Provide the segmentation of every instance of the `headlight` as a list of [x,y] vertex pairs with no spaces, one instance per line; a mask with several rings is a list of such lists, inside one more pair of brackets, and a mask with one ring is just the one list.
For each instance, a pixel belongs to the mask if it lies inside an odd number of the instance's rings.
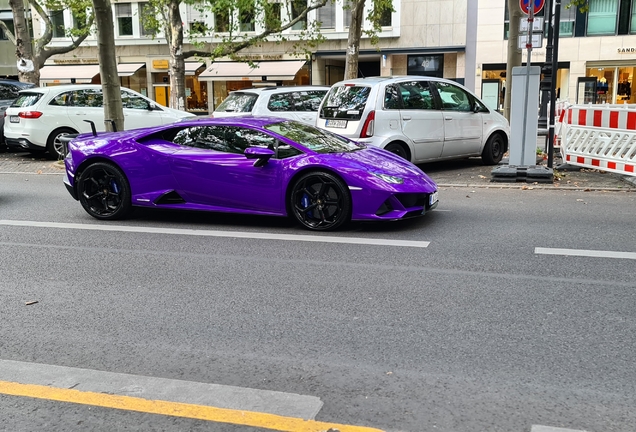
[[383,180],[388,183],[393,184],[401,184],[405,181],[402,178],[385,174],[373,173],[375,176]]

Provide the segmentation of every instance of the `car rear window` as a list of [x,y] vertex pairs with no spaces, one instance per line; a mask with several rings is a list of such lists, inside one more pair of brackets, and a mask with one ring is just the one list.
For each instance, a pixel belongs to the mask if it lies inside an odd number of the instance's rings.
[[268,103],[268,110],[275,112],[317,112],[321,102],[326,93],[326,90],[310,90],[308,91],[295,91],[286,93],[272,94]]
[[371,89],[369,86],[337,86],[331,88],[326,97],[320,113],[320,118],[330,118],[356,120],[360,119],[364,111]]
[[19,94],[18,98],[11,104],[11,107],[19,108],[32,106],[42,97],[42,93],[35,93],[37,92],[29,93],[31,92],[25,93],[24,92]]
[[216,111],[223,112],[251,112],[257,99],[258,99],[258,95],[249,93],[243,93],[239,92],[230,94],[216,109]]

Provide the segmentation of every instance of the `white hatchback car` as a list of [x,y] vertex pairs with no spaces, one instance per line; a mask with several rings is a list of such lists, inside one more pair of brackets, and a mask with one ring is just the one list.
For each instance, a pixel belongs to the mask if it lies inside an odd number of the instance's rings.
[[[94,122],[97,131],[105,131],[102,86],[93,84],[83,85],[64,85],[36,88],[20,91],[18,97],[6,110],[4,130],[6,143],[11,148],[20,148],[35,152],[48,151],[50,158],[59,158],[63,152],[63,145],[59,138],[64,135],[91,132],[91,125],[86,120]],[[172,123],[180,119],[195,115],[182,111],[158,106],[155,102],[138,93],[126,88],[121,88],[125,125],[127,129],[155,126]]]
[[490,109],[466,88],[453,81],[439,78],[420,76],[405,76],[401,77],[373,77],[341,81],[333,85],[321,105],[316,125],[359,142],[383,148],[416,163],[421,163],[439,160],[480,156],[486,164],[495,165],[501,160],[508,147],[510,132],[509,122],[501,115]]
[[280,87],[262,87],[233,91],[228,96],[213,112],[212,116],[216,118],[245,115],[259,115],[281,117],[298,121],[312,125],[315,125],[318,109],[322,100],[329,90],[330,86],[282,86]]

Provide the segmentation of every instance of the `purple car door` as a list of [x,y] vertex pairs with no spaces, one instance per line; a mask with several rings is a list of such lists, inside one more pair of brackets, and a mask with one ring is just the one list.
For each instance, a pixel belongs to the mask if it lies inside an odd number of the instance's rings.
[[283,189],[281,182],[281,161],[273,158],[262,166],[254,166],[255,159],[247,159],[243,153],[245,149],[251,146],[267,147],[274,144],[275,138],[262,132],[246,128],[230,126],[192,126],[184,129],[177,133],[173,141],[182,147],[172,156],[171,168],[181,191],[188,202],[231,209],[281,214],[284,208]]

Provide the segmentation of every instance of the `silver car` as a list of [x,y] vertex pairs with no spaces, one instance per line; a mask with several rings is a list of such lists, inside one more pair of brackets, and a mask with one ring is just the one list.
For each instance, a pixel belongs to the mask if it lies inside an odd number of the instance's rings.
[[493,165],[499,163],[508,148],[510,129],[508,121],[497,112],[491,110],[471,92],[456,82],[439,78],[420,76],[405,76],[401,77],[372,77],[341,81],[333,85],[320,106],[316,126],[366,144],[383,148],[416,163],[480,156],[486,164]]

